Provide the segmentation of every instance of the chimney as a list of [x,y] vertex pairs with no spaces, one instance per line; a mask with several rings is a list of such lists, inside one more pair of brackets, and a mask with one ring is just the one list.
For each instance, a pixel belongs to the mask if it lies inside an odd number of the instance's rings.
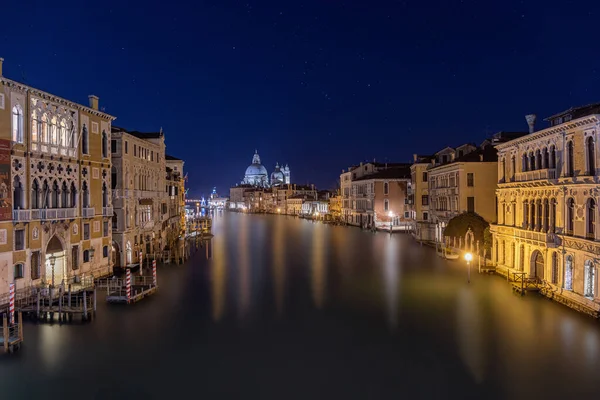
[[527,123],[529,127],[529,133],[533,133],[534,131],[534,127],[536,120],[536,115],[534,114],[530,114],[525,116]]
[[0,58],[0,77],[4,76],[3,75],[2,71],[3,69],[3,63],[4,59],[2,58]]
[[413,162],[415,162],[416,164],[417,160],[417,154],[413,154]]
[[98,103],[99,99],[97,96],[93,95],[89,95],[88,97],[89,101],[89,107],[95,110],[98,110]]
[[484,155],[482,154],[479,155],[480,162],[483,162],[484,160]]

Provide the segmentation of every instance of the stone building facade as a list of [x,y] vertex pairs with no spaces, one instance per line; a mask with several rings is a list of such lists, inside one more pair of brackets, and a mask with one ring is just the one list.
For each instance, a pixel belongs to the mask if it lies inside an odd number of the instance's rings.
[[6,78],[2,76],[2,59],[0,59],[0,295],[6,294],[10,283],[16,283],[17,290],[28,286],[55,285],[78,281],[85,275],[97,277],[111,273],[110,253],[111,185],[111,162],[109,147],[113,117],[99,110],[97,96],[89,96],[89,106],[84,106]]
[[164,248],[165,244],[162,231],[163,207],[167,200],[164,183],[166,169],[164,136],[162,132],[145,133],[113,127],[111,149],[113,163],[112,168],[113,205],[114,209],[112,225],[113,233],[113,261],[115,266],[121,268],[139,264],[139,253],[142,252],[144,258],[154,256]]
[[412,230],[413,235],[417,240],[429,242],[435,240],[435,224],[430,221],[429,188],[428,169],[434,156],[420,156],[414,153],[414,161],[411,167],[411,180],[413,192],[413,198],[411,210],[414,223],[414,227]]
[[[185,213],[185,190],[184,161],[173,156],[166,155],[166,174],[165,189],[167,196],[167,208],[163,207],[163,216],[162,235],[163,243],[166,243],[173,256],[178,260],[185,260],[186,256],[185,245],[186,224]],[[168,212],[164,213],[165,209]]]
[[600,251],[600,229],[598,214],[598,204],[600,200],[598,142],[600,127],[600,104],[570,109],[549,118],[550,127],[536,132],[533,131],[534,116],[528,116],[528,121],[532,127],[532,134],[497,146],[499,159],[497,199],[498,203],[498,223],[492,225],[493,243],[493,257],[499,273],[523,272],[539,284],[543,293],[552,298],[580,310],[597,316],[600,310],[600,298],[598,294],[598,255]]

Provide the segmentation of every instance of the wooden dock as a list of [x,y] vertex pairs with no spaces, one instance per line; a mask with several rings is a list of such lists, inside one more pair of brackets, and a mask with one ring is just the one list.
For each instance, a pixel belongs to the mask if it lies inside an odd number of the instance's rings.
[[14,324],[10,324],[7,317],[7,314],[4,314],[2,320],[2,330],[0,333],[0,343],[5,352],[13,352],[20,348],[20,347],[23,342],[22,317],[22,313],[18,312],[18,322]]
[[509,271],[507,275],[507,281],[511,284],[513,291],[522,295],[526,294],[529,291],[539,291],[540,287],[539,283],[537,278],[533,277],[527,277],[527,274],[524,272],[515,272]]
[[153,276],[131,276],[131,290],[129,298],[128,298],[125,278],[116,278],[116,277],[105,279],[98,281],[98,287],[101,289],[106,289],[106,300],[110,303],[118,303],[129,304],[134,303],[144,298],[153,294],[157,291],[157,285],[154,284]]
[[[35,319],[42,321],[52,322],[57,314],[59,321],[72,321],[75,317],[79,317],[83,320],[93,319],[96,311],[96,289],[93,284],[93,280],[86,280],[86,282],[71,283],[66,286],[62,284],[56,287],[29,287],[18,290],[15,297],[15,310]],[[5,308],[6,306],[0,304],[0,308]]]

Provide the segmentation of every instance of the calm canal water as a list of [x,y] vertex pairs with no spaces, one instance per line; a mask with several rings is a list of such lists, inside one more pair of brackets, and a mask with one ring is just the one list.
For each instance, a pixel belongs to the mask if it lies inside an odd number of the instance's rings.
[[600,325],[595,321],[535,295],[517,297],[502,278],[473,274],[471,284],[467,284],[465,264],[440,260],[433,249],[417,245],[408,235],[363,232],[357,228],[336,227],[280,216],[263,216],[225,213],[214,221],[215,236],[208,248],[201,248],[186,265],[159,268],[159,293],[130,307],[100,305],[95,322],[87,324],[27,324],[24,344],[20,353],[0,357],[0,388],[3,399],[49,398],[78,399],[188,398],[325,399],[427,398],[581,398],[600,394]]

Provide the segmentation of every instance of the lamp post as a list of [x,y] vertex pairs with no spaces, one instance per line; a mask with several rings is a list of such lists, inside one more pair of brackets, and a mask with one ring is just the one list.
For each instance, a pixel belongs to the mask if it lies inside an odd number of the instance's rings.
[[468,272],[468,283],[470,283],[470,263],[472,260],[472,254],[468,252],[467,252],[464,257],[467,262]]
[[393,214],[392,210],[391,212],[390,210],[388,214],[390,218],[390,234],[392,233],[393,229],[392,227],[394,214]]
[[52,275],[51,276],[51,286],[54,287],[55,283],[55,267],[56,257],[52,254],[49,258],[49,263],[50,261]]

